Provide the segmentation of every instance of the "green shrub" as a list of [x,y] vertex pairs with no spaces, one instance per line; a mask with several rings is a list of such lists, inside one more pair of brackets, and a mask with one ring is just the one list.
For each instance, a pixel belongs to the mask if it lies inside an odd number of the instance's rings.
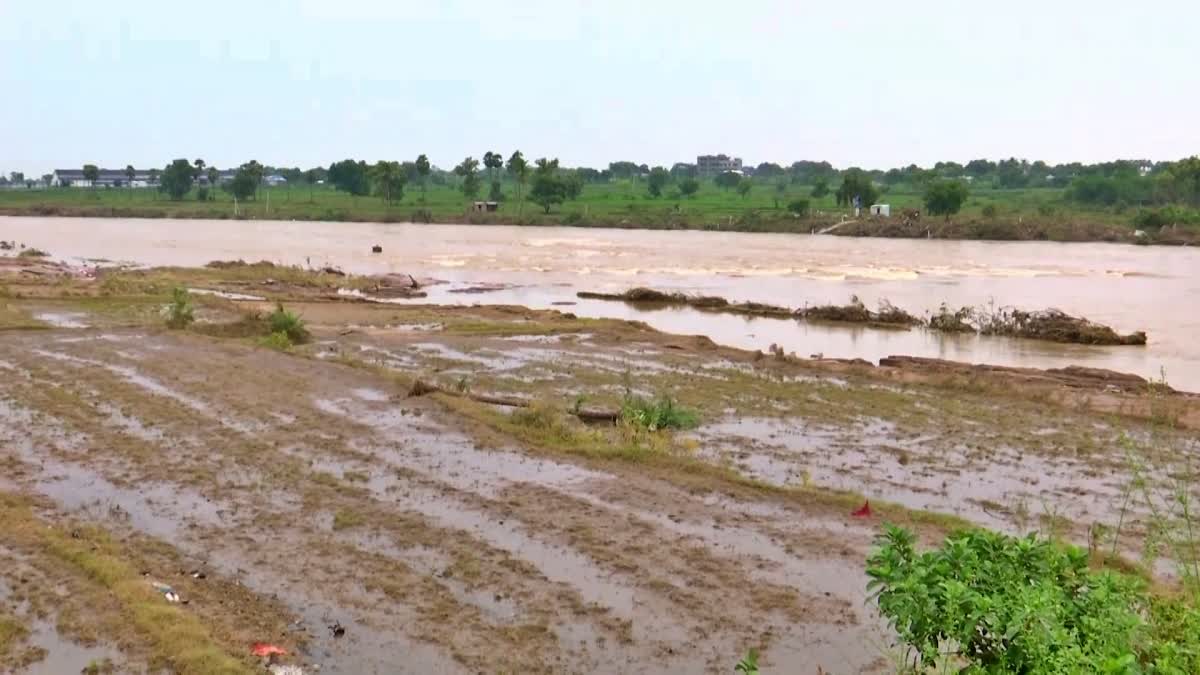
[[184,329],[194,322],[194,310],[189,293],[185,287],[175,287],[172,292],[172,300],[166,308],[166,326],[171,329]]
[[301,317],[296,314],[285,309],[281,303],[268,318],[268,324],[272,334],[280,333],[286,336],[290,344],[302,344],[309,339],[309,334]]
[[879,547],[868,559],[869,588],[881,611],[922,666],[931,666],[949,652],[968,663],[963,672],[1028,674],[1073,673],[1194,673],[1200,646],[1200,613],[1187,605],[1150,598],[1142,580],[1113,572],[1089,570],[1087,552],[1034,537],[1016,538],[980,530],[951,535],[939,549],[919,554],[914,550],[914,535],[900,528],[888,525],[878,541]]
[[805,199],[794,199],[788,203],[787,208],[790,213],[798,217],[803,217],[807,215],[809,210],[810,204],[809,200]]
[[205,187],[200,187],[197,191],[197,201],[209,201],[209,189]]
[[283,332],[273,332],[259,340],[259,345],[280,351],[285,351],[291,348],[292,343],[287,334]]
[[21,258],[35,258],[48,257],[49,253],[36,248],[31,247],[21,250],[17,257]]
[[992,219],[998,215],[998,210],[995,204],[990,203],[983,206],[981,212],[984,218]]
[[653,400],[638,396],[627,395],[622,404],[621,419],[632,426],[652,431],[667,429],[691,429],[698,425],[698,417],[696,412],[678,405],[671,397],[663,396]]

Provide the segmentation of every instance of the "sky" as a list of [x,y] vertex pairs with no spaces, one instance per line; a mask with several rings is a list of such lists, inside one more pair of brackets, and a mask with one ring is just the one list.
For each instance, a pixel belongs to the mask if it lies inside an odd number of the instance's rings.
[[33,175],[92,162],[103,167],[162,166],[175,157],[203,158],[212,166],[231,167],[253,158],[270,165],[310,167],[345,158],[410,160],[422,152],[444,169],[488,151],[559,157],[564,165],[602,167],[618,159],[666,165],[721,151],[755,163],[824,159],[839,167],[881,168],[983,157],[1095,162],[1119,158],[1174,159],[1200,153],[1200,4],[1192,0],[1008,0],[988,3],[958,0],[860,0],[854,3],[758,0],[441,0],[257,0],[182,2],[163,0],[0,0],[0,171],[21,170]]

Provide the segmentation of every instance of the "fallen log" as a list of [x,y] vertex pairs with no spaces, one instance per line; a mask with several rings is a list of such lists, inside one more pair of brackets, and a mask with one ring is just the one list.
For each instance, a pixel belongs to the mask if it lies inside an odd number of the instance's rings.
[[[434,384],[417,379],[410,388],[408,395],[412,397],[419,397],[435,393],[439,393],[450,396],[467,399],[486,404],[508,407],[531,408],[534,402],[524,399],[515,397],[449,390]],[[614,422],[621,416],[619,411],[588,409],[581,408],[566,411],[570,414],[585,422]]]

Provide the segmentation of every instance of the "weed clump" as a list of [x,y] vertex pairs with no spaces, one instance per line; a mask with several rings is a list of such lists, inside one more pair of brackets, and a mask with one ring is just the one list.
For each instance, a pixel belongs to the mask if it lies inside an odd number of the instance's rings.
[[293,344],[285,332],[273,332],[264,337],[260,338],[258,342],[261,346],[279,351],[286,351],[291,348]]
[[669,429],[684,430],[695,428],[700,423],[696,411],[678,405],[672,398],[665,396],[652,399],[630,394],[623,399],[620,419],[631,426],[649,431],[656,431]]
[[20,251],[17,257],[22,258],[39,258],[48,257],[49,253],[36,248],[31,247]]
[[301,317],[297,314],[286,310],[280,302],[275,311],[268,316],[268,325],[272,334],[283,334],[290,344],[302,344],[308,341],[310,335]]
[[165,307],[166,319],[166,326],[171,329],[178,330],[185,329],[195,321],[194,309],[189,292],[184,287],[175,287],[172,292],[172,301]]

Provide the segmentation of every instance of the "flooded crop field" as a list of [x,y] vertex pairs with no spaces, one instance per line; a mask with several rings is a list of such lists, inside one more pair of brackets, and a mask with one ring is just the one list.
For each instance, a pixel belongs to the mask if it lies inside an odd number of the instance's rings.
[[[1136,556],[1146,514],[1128,497],[1132,476],[1191,481],[1200,400],[1148,382],[1138,390],[1031,374],[978,371],[966,376],[723,347],[704,337],[663,333],[643,323],[507,305],[378,304],[336,293],[355,281],[286,267],[111,271],[95,278],[8,264],[0,288],[0,670],[40,672],[149,672],[464,673],[727,672],[751,648],[769,672],[890,673],[901,656],[869,599],[864,561],[883,522],[904,523],[929,543],[968,523],[1013,532],[1039,531],[1097,548],[1100,528],[1122,520],[1126,536],[1113,547]],[[174,287],[189,288],[194,320],[178,331],[166,328]],[[683,424],[645,420],[632,403],[668,401]],[[278,339],[278,303],[304,323],[295,340]]]

